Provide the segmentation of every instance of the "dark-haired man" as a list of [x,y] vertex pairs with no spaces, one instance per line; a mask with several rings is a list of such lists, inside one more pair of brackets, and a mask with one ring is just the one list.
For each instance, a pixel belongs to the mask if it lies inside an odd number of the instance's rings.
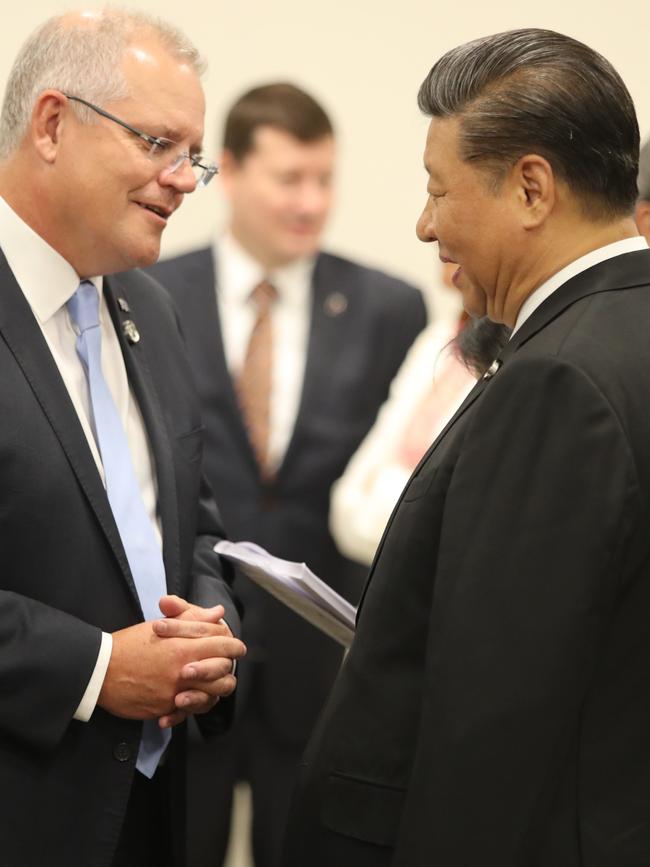
[[[318,250],[331,205],[335,150],[333,127],[324,109],[308,94],[289,83],[260,86],[238,98],[227,116],[220,167],[222,186],[230,206],[228,230],[213,246],[158,265],[154,273],[170,289],[178,309],[202,403],[206,430],[206,468],[231,538],[253,540],[283,558],[305,561],[338,591],[357,602],[366,570],[339,555],[328,529],[329,490],[373,422],[409,346],[426,321],[421,292],[385,274]],[[246,606],[245,639],[249,648],[248,663],[239,665],[238,724],[228,740],[197,746],[192,764],[214,806],[215,824],[198,828],[188,838],[192,865],[218,865],[226,845],[233,784],[238,777],[250,781],[253,797],[253,845],[256,867],[275,867],[299,757],[340,664],[342,649],[244,579],[238,588]]]
[[650,411],[650,252],[633,225],[639,135],[632,100],[618,75],[604,58],[570,38],[544,30],[522,30],[492,36],[452,50],[434,65],[420,90],[419,105],[431,118],[424,157],[429,195],[417,228],[421,241],[437,241],[440,258],[458,264],[454,279],[468,311],[512,326],[513,337],[416,469],[389,524],[360,606],[355,640],[305,755],[282,866],[394,867],[640,867],[650,852],[650,630]]

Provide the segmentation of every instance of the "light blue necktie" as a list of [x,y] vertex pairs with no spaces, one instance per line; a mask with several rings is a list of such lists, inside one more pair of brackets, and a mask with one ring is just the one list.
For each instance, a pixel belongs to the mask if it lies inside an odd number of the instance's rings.
[[[83,281],[67,304],[70,317],[79,332],[76,343],[77,352],[83,364],[88,383],[94,431],[104,470],[107,495],[135,584],[145,620],[160,619],[159,598],[166,593],[165,570],[160,547],[141,495],[125,431],[116,406],[101,369],[101,331],[99,325],[99,298],[97,288],[90,281]],[[149,778],[153,776],[161,756],[170,739],[170,729],[159,729],[157,720],[146,720],[144,726],[136,766],[139,771]]]

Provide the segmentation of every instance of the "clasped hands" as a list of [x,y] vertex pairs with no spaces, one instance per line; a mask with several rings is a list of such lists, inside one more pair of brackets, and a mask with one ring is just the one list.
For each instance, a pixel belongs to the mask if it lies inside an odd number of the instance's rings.
[[163,596],[159,604],[164,619],[140,623],[113,633],[113,646],[110,661],[99,697],[98,704],[113,715],[134,719],[159,719],[159,725],[164,728],[176,725],[189,715],[208,712],[222,697],[230,695],[235,689],[236,679],[232,672],[234,660],[243,656],[246,651],[245,644],[235,637],[223,620],[224,608],[220,605],[210,608],[202,608],[176,596]]

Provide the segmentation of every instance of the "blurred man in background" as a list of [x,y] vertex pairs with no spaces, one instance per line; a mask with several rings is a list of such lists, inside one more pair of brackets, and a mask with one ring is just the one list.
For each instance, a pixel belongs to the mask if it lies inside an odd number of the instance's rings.
[[[169,288],[177,306],[203,408],[206,431],[206,467],[231,538],[252,541],[287,559],[307,561],[312,569],[352,602],[357,601],[367,570],[339,555],[327,527],[330,488],[371,426],[405,354],[427,319],[420,291],[380,272],[320,251],[321,237],[331,208],[335,153],[334,129],[325,111],[311,96],[293,85],[278,83],[255,88],[235,102],[226,120],[220,167],[222,187],[231,208],[227,229],[210,247],[158,264],[153,273]],[[342,649],[243,578],[237,587],[245,602],[248,661],[238,669],[238,725],[228,741],[196,748],[193,765],[214,805],[214,824],[189,841],[193,866],[220,864],[227,842],[233,785],[241,778],[250,782],[253,796],[253,845],[256,867],[275,867],[298,761],[308,735],[339,666]]]

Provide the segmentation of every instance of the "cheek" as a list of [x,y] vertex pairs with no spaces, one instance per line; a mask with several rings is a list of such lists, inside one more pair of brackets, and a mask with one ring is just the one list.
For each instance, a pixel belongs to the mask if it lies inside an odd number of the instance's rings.
[[260,222],[267,222],[270,224],[278,223],[289,209],[286,196],[276,189],[268,188],[261,191],[260,195],[256,196],[250,204],[253,214],[256,214]]

